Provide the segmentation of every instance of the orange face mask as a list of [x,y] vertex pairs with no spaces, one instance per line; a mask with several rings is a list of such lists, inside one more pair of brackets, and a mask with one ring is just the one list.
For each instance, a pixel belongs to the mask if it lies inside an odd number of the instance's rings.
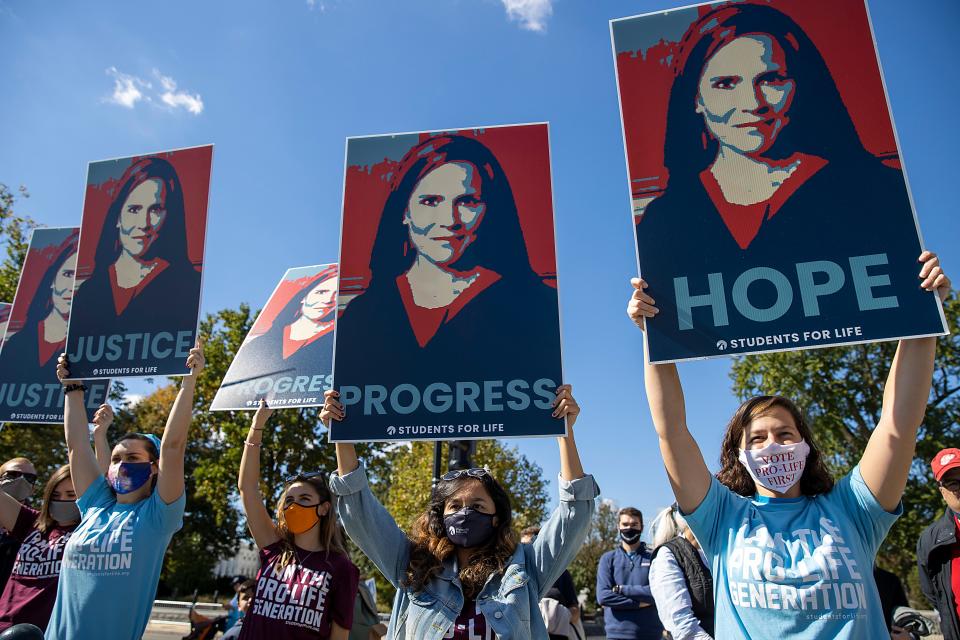
[[295,535],[302,534],[314,527],[319,521],[320,517],[317,511],[318,505],[305,506],[296,503],[292,503],[284,509],[284,519],[288,530]]

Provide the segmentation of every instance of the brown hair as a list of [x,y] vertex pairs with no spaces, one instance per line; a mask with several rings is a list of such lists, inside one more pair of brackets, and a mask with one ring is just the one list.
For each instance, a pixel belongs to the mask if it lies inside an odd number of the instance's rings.
[[50,515],[50,502],[54,491],[57,485],[64,480],[71,478],[70,465],[63,465],[54,472],[46,483],[42,496],[40,511],[35,527],[42,535],[58,524]]
[[510,559],[518,545],[517,536],[512,527],[512,511],[508,495],[500,485],[488,472],[480,477],[464,476],[447,481],[440,481],[432,492],[427,511],[418,517],[409,536],[412,544],[409,560],[402,585],[416,592],[422,591],[427,583],[442,572],[443,562],[455,553],[456,547],[447,537],[443,522],[445,503],[469,482],[481,482],[493,501],[498,522],[494,529],[494,533],[486,543],[475,550],[466,566],[460,568],[459,575],[465,598],[474,600],[492,574],[504,572]]
[[801,436],[808,445],[810,450],[799,484],[802,495],[813,496],[827,493],[834,487],[834,481],[816,444],[811,430],[799,409],[792,401],[785,397],[773,395],[765,395],[751,398],[741,404],[728,424],[721,446],[720,460],[721,468],[717,476],[719,481],[735,493],[747,497],[756,495],[756,485],[747,470],[739,460],[739,452],[741,448],[745,429],[757,418],[771,414],[778,407],[790,413]]
[[642,527],[644,522],[642,512],[636,508],[628,506],[620,509],[617,514],[617,519],[619,524],[619,520],[623,515],[639,518]]
[[324,476],[313,476],[311,477],[298,477],[287,483],[279,499],[276,512],[276,528],[282,548],[282,553],[276,565],[277,569],[282,569],[298,558],[294,545],[294,535],[287,528],[284,515],[284,500],[289,489],[293,484],[302,483],[311,486],[317,493],[319,497],[318,505],[327,502],[331,504],[326,516],[321,516],[317,526],[320,527],[320,542],[326,552],[332,551],[346,555],[345,547],[336,516],[335,499],[328,486]]
[[246,579],[241,583],[239,588],[238,593],[245,593],[251,598],[253,597],[256,589],[257,582],[252,579]]

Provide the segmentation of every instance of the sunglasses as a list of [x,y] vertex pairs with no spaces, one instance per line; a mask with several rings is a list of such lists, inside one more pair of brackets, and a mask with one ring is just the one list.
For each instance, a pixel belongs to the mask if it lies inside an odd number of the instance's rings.
[[21,477],[31,484],[35,484],[38,478],[37,474],[17,471],[13,470],[7,470],[0,477],[0,479],[16,479]]
[[467,469],[450,471],[439,478],[442,481],[451,481],[464,476],[480,479],[490,475],[486,469],[482,468],[473,468]]
[[943,481],[938,484],[942,487],[948,491],[955,493],[960,489],[960,480],[952,479],[951,480]]
[[300,473],[290,476],[286,478],[285,483],[289,485],[295,482],[317,478],[325,478],[326,476],[325,472],[319,471],[314,472]]

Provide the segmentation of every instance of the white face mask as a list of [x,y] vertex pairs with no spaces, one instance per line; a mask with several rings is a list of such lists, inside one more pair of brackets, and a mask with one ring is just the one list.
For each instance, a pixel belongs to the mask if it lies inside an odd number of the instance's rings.
[[796,444],[784,445],[773,443],[761,449],[749,450],[740,449],[739,458],[740,463],[744,465],[752,479],[758,484],[770,490],[781,494],[786,492],[798,482],[802,476],[810,449],[808,444],[804,440]]

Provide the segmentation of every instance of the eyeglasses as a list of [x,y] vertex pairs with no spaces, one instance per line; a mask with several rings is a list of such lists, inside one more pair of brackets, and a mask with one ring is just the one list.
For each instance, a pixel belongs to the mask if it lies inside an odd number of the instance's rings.
[[939,483],[941,487],[952,493],[957,493],[960,489],[960,480],[956,479],[952,479],[950,480],[942,481]]
[[490,475],[488,471],[484,468],[473,468],[469,469],[466,469],[450,471],[439,478],[442,481],[451,481],[464,476],[480,479]]
[[37,474],[24,472],[13,470],[9,470],[0,475],[0,479],[16,479],[21,477],[31,484],[35,484],[38,478]]
[[314,471],[316,472],[299,473],[295,475],[287,477],[285,481],[286,484],[291,484],[295,482],[317,478],[325,478],[326,476],[325,472],[319,471]]

